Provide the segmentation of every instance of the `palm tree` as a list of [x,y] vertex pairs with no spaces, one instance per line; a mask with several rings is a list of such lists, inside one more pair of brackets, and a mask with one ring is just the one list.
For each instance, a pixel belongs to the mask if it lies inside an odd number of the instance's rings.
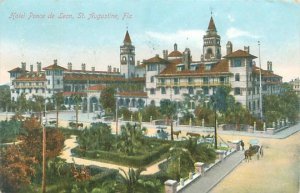
[[125,184],[126,192],[127,193],[135,193],[137,189],[138,183],[139,185],[139,181],[141,174],[141,172],[145,170],[144,168],[140,168],[136,170],[132,169],[134,168],[129,168],[128,173],[124,170],[121,167],[120,169],[123,174],[120,181],[123,184]]
[[187,149],[180,147],[174,147],[170,149],[170,152],[168,160],[167,173],[174,179],[178,180],[182,177],[187,176],[189,172],[191,172],[194,168],[194,160],[190,153]]
[[35,95],[34,94],[33,99],[34,102],[33,109],[35,112],[39,112],[39,117],[41,123],[42,118],[42,114],[43,108],[45,104],[45,100],[43,96]]
[[168,121],[170,120],[171,124],[171,140],[174,140],[173,135],[173,116],[175,115],[176,111],[176,103],[168,99],[165,99],[160,101],[160,110],[161,114],[165,115]]
[[55,103],[56,107],[56,128],[58,128],[59,116],[59,112],[60,108],[64,101],[64,99],[62,93],[60,92],[61,93],[57,93],[53,95],[53,99]]
[[72,97],[75,104],[75,108],[76,118],[76,128],[78,128],[78,116],[79,104],[81,103],[82,99],[81,100],[81,95],[77,94],[74,94],[70,97]]

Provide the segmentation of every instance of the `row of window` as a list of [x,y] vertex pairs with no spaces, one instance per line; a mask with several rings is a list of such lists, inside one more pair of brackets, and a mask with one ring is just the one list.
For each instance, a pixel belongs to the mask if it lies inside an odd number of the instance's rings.
[[[242,59],[238,59],[240,58],[236,59],[233,59],[231,63],[231,67],[241,67],[245,66],[245,61]],[[248,64],[248,67],[252,67],[252,60],[247,60]]]
[[61,70],[57,70],[51,71],[53,70],[47,70],[46,73],[47,76],[53,75],[62,76],[63,75],[63,71]]
[[258,100],[255,102],[256,101],[250,102],[248,103],[248,107],[250,111],[256,111],[254,110],[259,109],[260,105],[259,103],[261,102]]
[[[203,77],[202,80],[204,84],[208,84],[208,83],[216,81],[216,79],[214,78],[209,79],[209,77]],[[195,78],[189,77],[188,79],[187,77],[188,83],[193,83],[195,82]],[[173,78],[172,81],[173,79],[173,83],[179,83],[180,79],[179,81],[179,78]],[[219,77],[219,82],[225,82],[225,77]],[[160,83],[164,84],[167,81],[164,79],[160,79]],[[154,82],[154,77],[153,75],[150,79],[151,82]],[[186,79],[181,79],[184,80]]]
[[[26,93],[45,93],[45,89],[41,88],[43,89],[28,89],[28,92]],[[22,91],[18,89],[14,90],[12,90],[12,93],[17,93],[18,94],[22,93]],[[51,93],[51,91],[49,88],[48,93]]]
[[[56,85],[60,85],[60,80],[56,80]],[[48,85],[52,84],[51,83],[49,79],[48,81]]]
[[[175,95],[179,95],[180,93],[181,88],[179,87],[173,87],[173,94]],[[192,87],[188,87],[188,94],[195,94],[195,89]],[[207,87],[203,87],[202,90],[203,90],[203,94],[208,95],[209,93],[209,88]],[[160,89],[161,94],[163,94],[163,95],[167,93],[167,88],[163,87],[161,88]],[[156,93],[156,89],[155,88],[151,88],[150,90],[150,94],[153,95],[157,94]],[[213,88],[213,92],[215,89],[216,88]]]
[[18,86],[44,86],[44,82],[16,82],[15,85]]

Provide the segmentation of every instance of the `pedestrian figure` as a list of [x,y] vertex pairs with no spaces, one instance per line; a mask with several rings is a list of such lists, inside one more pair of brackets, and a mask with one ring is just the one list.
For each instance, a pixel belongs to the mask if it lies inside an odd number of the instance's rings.
[[244,151],[244,143],[242,139],[241,142],[242,151]]

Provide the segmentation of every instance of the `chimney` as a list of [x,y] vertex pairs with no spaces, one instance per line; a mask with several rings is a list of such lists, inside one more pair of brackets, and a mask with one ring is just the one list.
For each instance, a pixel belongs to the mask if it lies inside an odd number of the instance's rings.
[[267,70],[271,72],[272,72],[272,62],[271,61],[267,61]]
[[32,74],[33,70],[33,65],[31,63],[30,67],[30,71]]
[[111,67],[109,64],[108,69],[109,74],[110,73],[112,68]]
[[137,64],[138,67],[140,65],[140,61],[138,59]]
[[155,57],[159,57],[159,54],[156,54]]
[[95,71],[95,67],[91,67],[91,70],[94,71]]
[[26,63],[24,62],[22,62],[21,65],[22,70],[25,71],[26,69]]
[[163,50],[163,59],[168,60],[168,50]]
[[72,63],[70,61],[68,64],[68,70],[71,71],[72,71]]
[[233,47],[231,42],[229,40],[226,45],[226,54],[228,55],[232,53]]
[[57,65],[57,59],[54,60],[54,65]]
[[114,66],[113,70],[114,74],[116,72],[116,68]]
[[41,62],[37,62],[37,72],[41,72]]
[[119,73],[119,68],[117,68],[117,72]]
[[246,51],[249,55],[250,51],[250,47],[248,46],[244,46],[244,51]]
[[190,49],[188,48],[186,48],[183,54],[183,58],[182,58],[184,66],[185,71],[186,70],[190,69],[191,57],[190,53]]
[[82,71],[85,71],[86,69],[86,64],[84,63],[82,63],[81,68],[82,66]]

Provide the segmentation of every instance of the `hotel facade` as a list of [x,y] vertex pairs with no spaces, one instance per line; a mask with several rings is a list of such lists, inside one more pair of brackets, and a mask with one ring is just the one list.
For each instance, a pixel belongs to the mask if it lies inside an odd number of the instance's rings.
[[271,94],[277,94],[281,91],[282,77],[275,74],[272,69],[272,62],[268,61],[266,70],[259,68],[254,61],[257,57],[250,53],[250,47],[245,46],[243,50],[240,49],[233,51],[233,45],[229,40],[226,45],[226,53],[222,57],[221,48],[221,38],[218,34],[213,18],[211,16],[206,33],[203,37],[203,52],[199,60],[193,60],[191,52],[189,48],[185,48],[182,52],[178,50],[178,46],[175,42],[173,51],[163,50],[162,58],[158,55],[140,62],[135,60],[135,47],[132,42],[129,34],[127,30],[125,36],[123,43],[120,47],[120,68],[114,68],[109,65],[107,71],[96,71],[95,67],[91,67],[91,70],[87,70],[86,64],[82,64],[80,70],[72,69],[72,63],[68,63],[66,68],[59,65],[56,59],[52,64],[42,68],[41,62],[37,62],[35,72],[30,64],[30,69],[26,71],[26,63],[23,62],[20,67],[15,68],[9,71],[10,75],[10,81],[11,99],[16,101],[22,93],[26,93],[26,99],[32,99],[34,95],[38,95],[50,98],[54,93],[63,92],[65,106],[71,107],[74,103],[71,95],[78,94],[82,95],[82,110],[91,112],[101,109],[99,102],[101,91],[107,87],[112,86],[118,90],[117,97],[119,106],[124,106],[134,110],[138,109],[150,104],[159,106],[161,100],[166,99],[170,99],[176,101],[183,101],[184,94],[195,95],[200,92],[207,97],[213,94],[218,86],[230,86],[231,92],[235,99],[254,114],[258,115],[260,111],[260,73],[261,75],[262,95]]

